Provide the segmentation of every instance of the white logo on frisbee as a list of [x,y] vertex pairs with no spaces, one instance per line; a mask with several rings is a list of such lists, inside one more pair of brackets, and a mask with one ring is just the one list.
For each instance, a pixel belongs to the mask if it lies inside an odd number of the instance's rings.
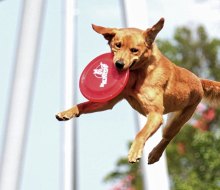
[[102,80],[102,81],[100,85],[101,89],[102,88],[107,84],[108,70],[108,65],[104,63],[100,62],[100,64],[97,68],[93,70],[93,75],[94,73],[95,77],[103,79]]

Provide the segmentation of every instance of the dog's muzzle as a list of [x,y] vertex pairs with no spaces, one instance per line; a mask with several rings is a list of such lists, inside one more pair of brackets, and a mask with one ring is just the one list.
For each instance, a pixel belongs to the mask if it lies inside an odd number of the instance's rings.
[[123,63],[125,62],[118,60],[120,61],[116,61],[115,65],[118,70],[122,70],[123,69],[125,64]]

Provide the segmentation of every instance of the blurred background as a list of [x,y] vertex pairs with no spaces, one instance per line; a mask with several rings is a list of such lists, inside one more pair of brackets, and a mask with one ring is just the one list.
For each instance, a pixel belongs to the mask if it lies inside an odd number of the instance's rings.
[[[27,141],[20,187],[21,190],[62,190],[61,181],[63,175],[61,166],[62,159],[63,123],[57,122],[54,114],[62,110],[62,99],[64,95],[62,82],[63,56],[63,20],[64,8],[61,0],[47,0],[45,10],[45,17],[43,25],[38,62],[38,66],[35,71],[35,79],[33,97],[29,120]],[[77,119],[77,186],[79,190],[93,189],[98,190],[109,189],[126,189],[123,185],[131,189],[141,189],[141,175],[138,182],[133,179],[135,172],[139,172],[137,164],[133,168],[124,162],[128,149],[129,142],[134,138],[136,130],[136,122],[133,111],[126,102],[122,101],[113,110],[89,115],[84,115]],[[193,71],[200,76],[212,79],[220,80],[220,0],[187,0],[183,1],[167,0],[146,0],[148,5],[146,11],[149,18],[146,22],[146,29],[157,22],[161,17],[165,17],[165,26],[158,36],[158,45],[167,56],[176,63]],[[220,188],[220,167],[219,154],[220,149],[219,138],[220,111],[209,107],[203,103],[198,107],[198,111],[188,125],[167,149],[167,157],[171,188],[175,190],[204,189],[216,190]],[[124,27],[122,9],[120,0],[108,0],[104,1],[92,0],[79,0],[77,4],[77,81],[81,72],[91,59],[98,55],[110,51],[103,37],[94,32],[91,27],[92,23],[99,25],[113,27]],[[22,12],[23,0],[2,0],[0,4],[0,59],[0,98],[1,102],[0,117],[0,147],[2,151],[6,125],[7,111],[15,62],[15,56],[18,39],[18,33]],[[74,93],[77,97],[77,102],[85,101],[78,88]],[[133,14],[138,11],[134,9]]]

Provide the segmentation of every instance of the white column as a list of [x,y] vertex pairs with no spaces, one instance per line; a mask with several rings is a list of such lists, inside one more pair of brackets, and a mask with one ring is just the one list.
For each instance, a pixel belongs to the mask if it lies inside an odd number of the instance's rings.
[[10,95],[8,108],[8,112],[6,116],[6,122],[5,139],[3,146],[3,150],[1,159],[0,178],[0,190],[17,190],[19,189],[22,172],[23,159],[25,154],[25,149],[26,139],[28,128],[28,123],[30,116],[31,118],[30,111],[31,106],[33,91],[34,81],[36,70],[41,30],[44,12],[44,5],[46,1],[42,0],[23,0],[23,7],[22,14],[20,29],[18,37],[18,42],[12,84]]
[[[64,24],[64,35],[63,33],[64,41],[64,46],[63,50],[64,62],[62,63],[63,67],[63,76],[62,85],[64,86],[63,91],[64,95],[63,99],[64,109],[68,109],[73,106],[76,94],[73,93],[76,92],[76,85],[74,81],[76,81],[76,67],[75,69],[76,61],[76,23],[77,15],[76,0],[64,0],[64,16],[63,20]],[[76,149],[77,145],[76,144],[76,123],[74,119],[64,122],[63,131],[63,146],[62,144],[63,154],[60,155],[63,157],[63,174],[62,185],[61,189],[66,190],[75,190],[77,187],[77,182],[76,153]]]
[[[147,190],[169,190],[169,182],[168,173],[165,154],[164,153],[158,162],[153,164],[154,165],[148,165],[148,160],[147,162],[148,155],[153,148],[155,146],[160,142],[162,134],[162,130],[161,128],[146,142],[142,160],[141,158],[141,163],[143,167],[144,181],[143,179],[144,184],[144,188]],[[148,17],[147,0],[135,0],[137,1],[129,0],[121,0],[123,4],[122,4],[124,16],[125,23],[126,27],[136,27],[144,30],[150,27],[148,21]],[[141,129],[146,123],[146,117],[144,117],[140,115],[138,115],[138,130],[142,130]],[[150,24],[153,25],[154,23]]]

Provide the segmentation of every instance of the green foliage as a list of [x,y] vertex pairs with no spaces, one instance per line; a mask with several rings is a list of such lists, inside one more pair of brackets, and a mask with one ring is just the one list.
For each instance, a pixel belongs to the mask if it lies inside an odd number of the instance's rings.
[[220,80],[220,40],[215,38],[211,39],[209,37],[203,26],[199,26],[195,32],[185,27],[177,28],[174,35],[173,40],[158,40],[158,45],[160,50],[171,60],[176,64],[187,69],[192,71],[199,76],[202,77],[218,80]]
[[[172,190],[188,190],[190,189],[195,190],[220,190],[220,160],[219,158],[220,154],[220,150],[219,135],[217,135],[211,131],[203,132],[190,126],[185,126],[180,133],[167,148],[167,156],[168,160],[169,172],[173,183]],[[180,150],[180,145],[184,146],[184,152]]]
[[[219,130],[215,127],[220,125],[220,110],[216,108],[216,118],[210,123],[212,131],[202,132],[190,126],[185,126],[177,137],[170,144],[167,149],[167,153],[168,167],[172,183],[172,190],[220,190],[220,146],[218,132]],[[160,50],[171,60],[178,65],[192,71],[197,75],[201,77],[212,79],[220,81],[220,40],[215,38],[210,39],[205,31],[204,27],[200,26],[194,31],[184,27],[176,29],[173,40],[159,40],[158,43]]]

